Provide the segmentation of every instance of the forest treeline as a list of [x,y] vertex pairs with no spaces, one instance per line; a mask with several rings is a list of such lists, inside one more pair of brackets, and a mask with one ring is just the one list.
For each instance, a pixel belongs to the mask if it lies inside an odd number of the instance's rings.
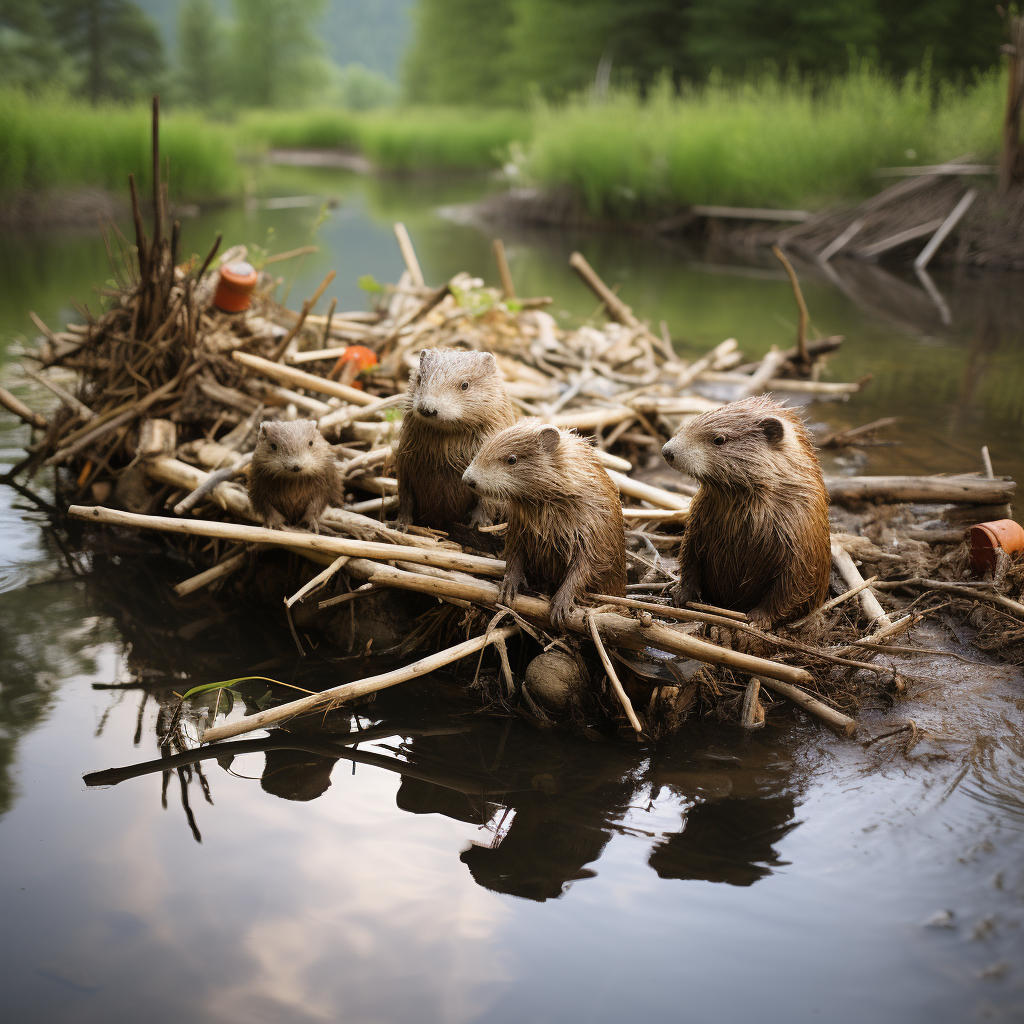
[[31,93],[63,93],[86,98],[94,104],[104,101],[132,102],[159,90],[168,102],[225,111],[239,107],[299,106],[312,102],[330,102],[353,109],[368,109],[394,100],[398,90],[385,76],[354,63],[341,68],[331,59],[319,31],[329,0],[231,0],[230,6],[210,0],[177,0],[175,44],[169,53],[156,22],[133,0],[0,0],[0,86],[12,86]]
[[999,10],[988,0],[645,0],[421,0],[414,9],[415,35],[404,65],[404,94],[409,101],[427,103],[521,103],[537,90],[548,99],[560,99],[590,85],[636,84],[644,89],[667,69],[676,82],[704,82],[717,71],[730,78],[759,75],[772,66],[782,74],[841,73],[851,65],[851,55],[870,58],[881,69],[898,77],[927,63],[933,79],[965,82],[997,63],[1005,34]]

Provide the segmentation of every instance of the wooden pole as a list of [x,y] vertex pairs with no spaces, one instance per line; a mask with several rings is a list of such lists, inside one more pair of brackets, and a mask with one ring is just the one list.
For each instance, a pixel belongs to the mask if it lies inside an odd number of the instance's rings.
[[1004,194],[1024,180],[1024,156],[1021,145],[1021,119],[1024,108],[1024,15],[1010,15],[1007,20],[1009,42],[1000,49],[1008,56],[1008,89],[1003,125],[1003,143],[999,165],[999,191]]
[[397,221],[394,225],[394,230],[402,256],[408,270],[414,286],[419,287],[425,287],[424,278],[413,246],[404,223]]
[[232,722],[206,730],[201,741],[208,743],[261,729],[318,708],[326,704],[335,705],[351,699],[369,694],[427,674],[480,650],[492,643],[503,641],[519,632],[519,627],[514,625],[494,630],[419,660],[400,669],[329,689]]
[[599,277],[582,254],[578,252],[573,252],[569,261],[570,265],[604,304],[610,318],[626,326],[633,327],[641,326],[630,307],[623,302]]
[[772,250],[777,259],[781,262],[789,278],[797,304],[799,313],[797,332],[797,347],[799,355],[799,362],[804,369],[809,369],[810,361],[807,348],[806,335],[809,318],[808,312],[796,274],[788,259],[778,246],[773,246]]
[[493,240],[492,245],[502,284],[504,299],[512,299],[516,296],[514,284],[508,263],[503,242],[499,237]]

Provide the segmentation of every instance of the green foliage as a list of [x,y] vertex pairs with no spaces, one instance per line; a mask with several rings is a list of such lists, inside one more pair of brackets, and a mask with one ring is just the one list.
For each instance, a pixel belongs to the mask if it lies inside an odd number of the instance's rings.
[[347,110],[360,111],[369,110],[389,105],[396,99],[397,91],[393,82],[378,72],[371,71],[360,63],[351,63],[337,71],[337,80],[333,88],[338,103]]
[[607,217],[637,217],[693,203],[757,206],[818,205],[832,199],[866,194],[878,188],[872,172],[880,166],[907,163],[912,150],[918,163],[949,158],[971,149],[980,155],[995,152],[998,136],[998,75],[992,74],[966,93],[946,89],[937,111],[932,108],[928,83],[913,74],[898,86],[866,64],[845,76],[810,84],[782,83],[770,76],[737,87],[718,83],[677,93],[668,79],[653,87],[646,101],[633,89],[613,90],[604,103],[581,97],[561,106],[539,105],[525,172],[543,186],[566,186],[581,195],[592,215]]
[[405,96],[413,103],[526,102],[533,88],[549,99],[563,98],[604,78],[619,86],[636,84],[644,91],[667,69],[674,82],[704,82],[715,69],[734,81],[771,68],[778,74],[839,73],[849,65],[850,53],[869,54],[888,72],[900,77],[930,59],[936,77],[964,82],[998,62],[1003,29],[994,5],[979,5],[978,0],[736,0],[498,0],[420,0],[415,13],[415,36],[404,67]]
[[227,85],[225,73],[227,33],[211,0],[182,0],[179,7],[177,43],[178,68],[176,81],[178,94],[185,103],[201,107],[209,107],[223,96]]
[[251,144],[265,145],[271,148],[321,148],[352,149],[358,146],[359,118],[349,111],[335,108],[311,108],[303,110],[251,110],[241,115],[238,124],[240,139]]
[[364,274],[359,277],[357,281],[358,287],[370,295],[383,294],[384,288],[376,279],[372,274]]
[[41,9],[62,49],[74,62],[81,78],[79,92],[96,105],[101,99],[130,100],[153,91],[165,68],[162,40],[154,23],[131,0],[42,0]]
[[[61,98],[32,98],[17,90],[0,90],[0,194],[68,186],[98,186],[122,193],[127,190],[127,173],[134,172],[141,188],[148,190],[151,172],[149,111],[144,107],[128,107],[104,103],[97,107]],[[161,119],[161,147],[171,166],[170,192],[175,199],[202,199],[230,195],[237,192],[240,174],[234,155],[233,139],[220,126],[211,124],[195,114],[179,113]]]
[[325,0],[234,0],[235,21],[232,39],[236,97],[239,104],[246,106],[269,107],[303,103],[328,84],[329,74],[321,43],[313,30],[313,24],[324,12]]

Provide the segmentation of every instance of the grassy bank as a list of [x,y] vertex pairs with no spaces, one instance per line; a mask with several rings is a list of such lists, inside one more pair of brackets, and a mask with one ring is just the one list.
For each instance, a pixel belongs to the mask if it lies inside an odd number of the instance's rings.
[[[87,186],[98,187],[119,193],[127,191],[127,174],[133,171],[142,188],[148,191],[151,178],[150,115],[148,108],[111,105],[97,107],[64,98],[34,99],[15,91],[0,91],[0,195]],[[177,199],[208,199],[235,194],[239,189],[240,176],[232,133],[192,113],[173,113],[161,119],[161,154],[170,160],[172,196]]]
[[585,97],[561,106],[539,107],[524,172],[539,185],[568,187],[581,195],[592,215],[612,218],[641,216],[693,203],[773,207],[819,206],[830,201],[867,195],[880,186],[872,171],[883,166],[936,162],[972,150],[980,159],[996,152],[1004,86],[999,75],[991,75],[966,93],[943,88],[935,105],[929,87],[917,76],[895,84],[867,67],[824,84],[783,83],[770,79],[733,87],[715,83],[680,95],[665,85],[643,102],[634,91],[617,92],[600,103]]
[[239,139],[247,144],[277,148],[335,148],[356,150],[368,158],[378,169],[391,172],[469,170],[491,169],[504,163],[511,143],[528,140],[533,118],[523,110],[427,107],[376,111],[362,114],[336,109],[317,109],[293,111],[251,111],[243,115],[239,123]]

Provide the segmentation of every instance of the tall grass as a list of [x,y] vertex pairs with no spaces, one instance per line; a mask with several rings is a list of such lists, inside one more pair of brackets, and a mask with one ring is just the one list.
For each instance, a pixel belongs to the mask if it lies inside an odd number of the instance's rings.
[[866,65],[825,83],[779,82],[775,77],[733,86],[712,80],[706,87],[677,93],[664,82],[644,101],[632,90],[618,91],[600,102],[585,96],[559,106],[537,107],[533,138],[524,171],[543,186],[566,186],[578,193],[594,216],[629,217],[694,203],[746,206],[818,206],[832,199],[863,196],[879,188],[873,172],[881,166],[938,161],[971,149],[979,156],[995,151],[1000,110],[998,75],[985,79],[966,94],[943,88],[936,108],[927,81],[915,74],[896,84]]
[[[112,105],[95,108],[66,98],[31,98],[11,89],[0,91],[0,194],[66,187],[95,186],[119,192],[127,191],[127,174],[133,171],[142,189],[151,187],[150,115],[147,108]],[[161,119],[161,152],[170,162],[170,190],[176,199],[206,199],[230,195],[238,189],[241,174],[234,157],[234,143],[231,133],[195,114],[182,112]]]
[[293,111],[255,111],[245,114],[238,123],[241,141],[276,148],[341,148],[361,151],[379,170],[402,172],[421,170],[478,170],[502,165],[513,142],[524,142],[529,138],[532,118],[521,109],[424,108],[402,108],[359,113],[330,108]]

